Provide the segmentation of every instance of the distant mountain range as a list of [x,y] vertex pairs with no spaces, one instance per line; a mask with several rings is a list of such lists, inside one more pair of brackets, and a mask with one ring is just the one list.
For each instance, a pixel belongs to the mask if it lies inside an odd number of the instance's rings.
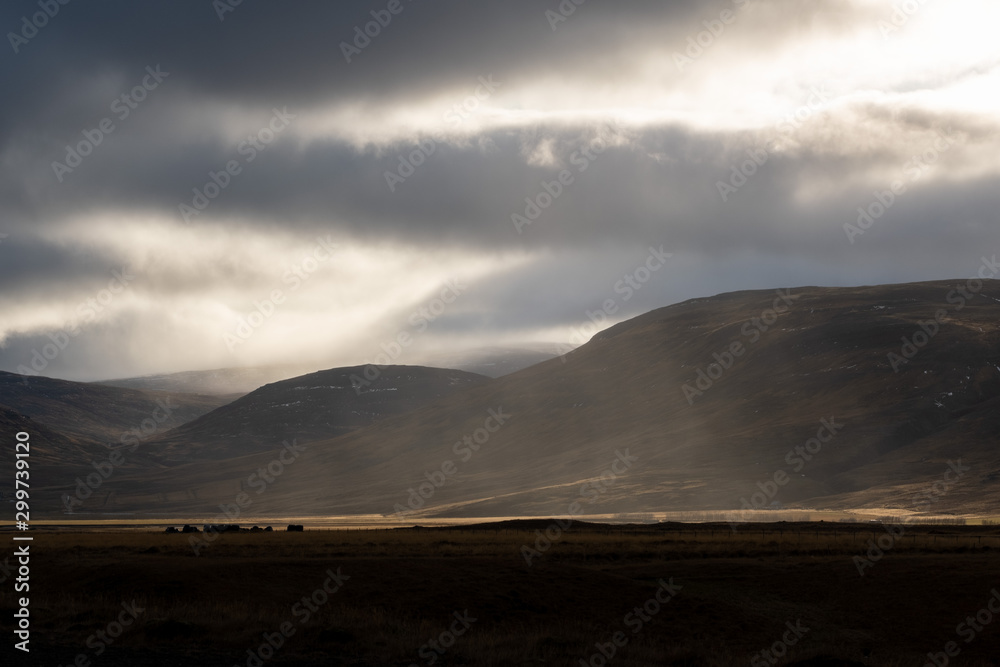
[[246,394],[266,384],[314,371],[315,367],[303,365],[277,365],[271,366],[190,371],[102,381],[94,384],[144,390],[155,390],[214,395],[227,395],[235,397]]
[[428,366],[459,369],[493,378],[502,377],[559,356],[575,346],[551,343],[537,343],[514,347],[484,347],[447,354],[439,354],[422,359],[420,364]]
[[[234,398],[248,393],[264,385],[299,376],[319,370],[316,365],[304,364],[285,364],[268,366],[192,371],[101,381],[95,384],[133,389],[227,396]],[[564,347],[556,344],[529,344],[524,346],[475,348],[448,354],[440,354],[421,359],[418,365],[462,370],[490,377],[499,377],[555,357],[562,353]]]
[[[227,403],[230,398],[169,392],[145,391],[0,372],[0,431],[10,438],[20,430],[31,434],[32,487],[47,484],[59,486],[72,482],[79,475],[93,472],[92,463],[105,460],[111,449],[133,447]],[[121,467],[126,470],[151,468],[152,462],[140,451]],[[13,474],[0,481],[0,491],[12,490]],[[13,448],[4,447],[0,462],[13,461]]]
[[[988,281],[975,293],[956,280],[902,285],[736,292],[659,309],[607,329],[571,353],[495,379],[403,367],[384,369],[392,385],[417,372],[401,402],[338,388],[356,369],[336,369],[275,384],[148,442],[149,465],[121,471],[100,489],[102,510],[213,516],[247,489],[250,476],[269,465],[281,472],[252,498],[254,515],[400,514],[404,516],[528,516],[782,507],[877,509],[902,512],[996,514],[1000,490],[1000,282]],[[277,467],[280,442],[297,438],[308,446]],[[56,512],[56,488],[39,495]]]
[[178,392],[141,390],[67,381],[43,377],[28,377],[0,371],[0,406],[37,422],[63,437],[79,442],[105,447],[126,444],[134,437],[147,438],[185,423],[229,402],[231,398]]

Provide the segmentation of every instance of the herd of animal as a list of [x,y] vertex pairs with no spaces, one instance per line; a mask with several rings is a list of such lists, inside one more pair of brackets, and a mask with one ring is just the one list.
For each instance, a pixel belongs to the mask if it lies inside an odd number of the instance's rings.
[[[256,525],[250,528],[246,528],[242,527],[237,524],[205,524],[202,530],[206,533],[247,532],[273,532],[273,528],[269,526],[262,528]],[[167,527],[164,532],[169,533],[197,533],[202,531],[195,526],[186,524],[180,529],[173,526]],[[304,526],[299,524],[289,524],[286,529],[287,532],[304,532]]]

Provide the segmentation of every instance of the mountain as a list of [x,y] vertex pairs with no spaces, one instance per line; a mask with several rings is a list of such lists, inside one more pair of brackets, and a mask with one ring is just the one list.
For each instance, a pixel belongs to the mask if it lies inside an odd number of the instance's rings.
[[440,354],[425,359],[423,363],[428,366],[459,369],[495,378],[504,376],[557,357],[571,347],[554,344],[536,344],[514,347],[487,347],[471,349],[448,354]]
[[[157,465],[135,446],[154,435],[202,415],[225,402],[223,398],[166,392],[148,392],[0,372],[0,429],[9,443],[0,458],[4,470],[13,471],[15,458],[14,435],[20,432],[28,433],[31,494],[34,500],[38,488],[48,487],[54,491],[47,506],[31,505],[42,513],[54,514],[63,510],[58,496],[73,489],[79,479],[95,473],[95,464],[118,475],[128,472],[148,471]],[[0,482],[0,489],[5,495],[14,491],[14,478],[12,474]],[[120,450],[112,467],[108,462],[116,448]]]
[[[585,514],[763,507],[889,508],[901,511],[993,513],[1000,498],[1000,452],[996,436],[1000,421],[1000,282],[988,281],[975,293],[964,280],[913,284],[849,288],[804,287],[777,291],[745,291],[692,300],[657,310],[609,328],[570,354],[432,401],[421,408],[329,440],[311,443],[296,459],[282,462],[279,475],[252,497],[254,514],[298,515],[391,513],[412,503],[419,515],[484,516],[569,514],[577,501]],[[274,451],[115,479],[113,508],[210,515],[245,491],[254,471],[275,461]]]
[[197,395],[174,392],[146,391],[0,372],[0,405],[29,418],[64,437],[78,441],[117,446],[132,438],[145,439],[156,433],[163,432],[200,416],[228,402],[226,397]]
[[[267,384],[303,375],[315,370],[318,364],[288,364],[268,366],[228,368],[170,373],[101,381],[93,384],[123,388],[227,396],[231,401]],[[422,358],[419,365],[438,368],[452,368],[491,377],[499,377],[553,358],[564,352],[565,345],[538,343],[507,347],[490,347],[476,348]]]
[[[86,465],[96,449],[75,439],[64,436],[50,429],[28,417],[8,408],[0,407],[0,433],[3,433],[9,442],[14,442],[15,435],[21,432],[29,433],[29,444],[30,462],[44,470],[48,468],[70,464]],[[12,444],[3,448],[3,462],[5,466],[15,461],[15,448]],[[13,470],[13,466],[3,468]]]
[[266,384],[311,372],[316,367],[300,364],[298,365],[278,365],[270,366],[229,368],[150,375],[138,377],[101,381],[93,384],[144,390],[152,390],[226,396],[233,399],[246,394]]
[[283,441],[296,441],[301,444],[332,438],[372,424],[378,420],[412,410],[433,400],[470,389],[489,382],[489,378],[462,371],[410,366],[388,366],[380,369],[373,367],[355,367],[326,370],[268,384],[235,401],[149,441],[144,448],[159,461],[175,464],[199,458],[222,459],[279,449]]

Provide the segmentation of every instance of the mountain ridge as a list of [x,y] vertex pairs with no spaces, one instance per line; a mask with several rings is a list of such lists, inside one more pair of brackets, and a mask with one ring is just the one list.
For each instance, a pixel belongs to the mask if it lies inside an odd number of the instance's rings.
[[[998,505],[1000,462],[993,435],[1000,419],[993,408],[1000,393],[1000,282],[992,281],[940,324],[938,329],[896,373],[890,360],[941,309],[960,280],[853,288],[791,287],[787,311],[775,312],[776,290],[751,290],[692,300],[655,310],[609,328],[575,351],[332,439],[314,442],[254,504],[261,514],[391,514],[412,504],[405,516],[563,516],[574,502],[582,502],[589,513],[740,509],[746,501],[754,507],[874,507],[914,512],[913,496],[933,485],[957,458],[971,470],[933,502],[933,511],[989,513]],[[191,466],[115,480],[113,508],[211,513],[241,491],[240,479],[273,458],[273,452],[219,461],[212,470]],[[815,439],[824,420],[844,425],[828,443]],[[623,454],[637,459],[624,474],[608,476],[607,470]],[[510,416],[498,430],[486,433],[490,410]],[[814,450],[801,468],[786,462],[790,452]],[[480,437],[470,457],[460,443]],[[701,391],[693,400],[685,385]]]
[[383,367],[356,366],[323,370],[266,384],[244,396],[148,441],[145,448],[160,462],[174,465],[185,460],[231,458],[269,450],[278,443],[289,440],[305,443],[332,438],[371,424],[387,416],[405,412],[435,398],[489,381],[487,377],[452,369],[429,368],[420,366],[391,366]]

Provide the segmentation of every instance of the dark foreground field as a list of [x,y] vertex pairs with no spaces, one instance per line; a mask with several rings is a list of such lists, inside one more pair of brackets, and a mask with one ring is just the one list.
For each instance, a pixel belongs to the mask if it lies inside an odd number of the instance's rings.
[[[1000,617],[988,609],[994,587],[1000,590],[1000,535],[995,527],[908,527],[895,539],[880,527],[816,524],[726,525],[679,525],[622,529],[576,524],[560,536],[546,520],[481,528],[224,534],[196,557],[186,535],[154,533],[37,533],[31,548],[32,652],[12,651],[14,598],[9,574],[2,593],[5,665],[187,665],[668,665],[923,665],[933,653],[938,665],[999,665]],[[886,551],[860,575],[857,561],[880,536]],[[548,527],[555,539],[547,550],[535,531]],[[522,547],[539,548],[527,565]]]

